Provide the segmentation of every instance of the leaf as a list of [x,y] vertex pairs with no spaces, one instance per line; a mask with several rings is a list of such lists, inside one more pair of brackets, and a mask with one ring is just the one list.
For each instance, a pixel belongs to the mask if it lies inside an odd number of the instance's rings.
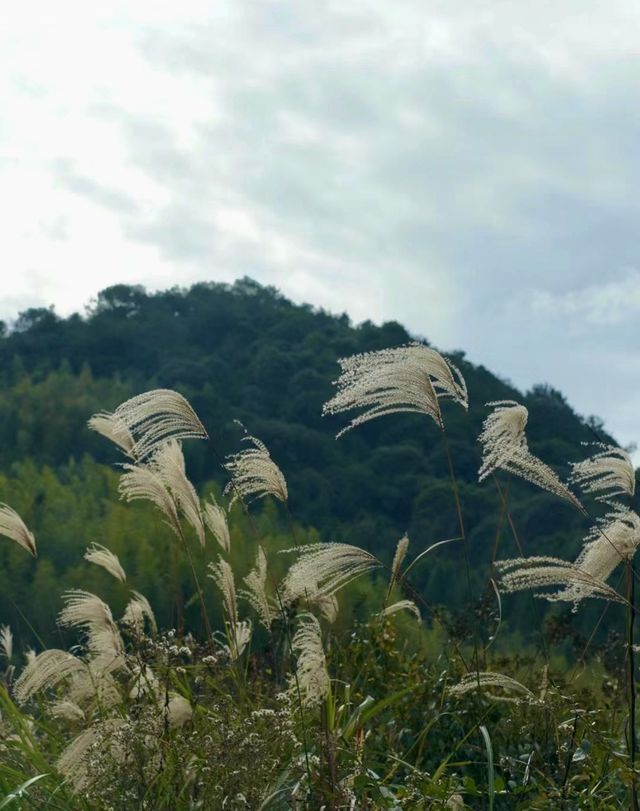
[[45,773],[34,776],[26,781],[8,795],[5,798],[0,804],[0,809],[6,808],[13,800],[21,798],[26,791],[33,785],[49,775],[46,773]]

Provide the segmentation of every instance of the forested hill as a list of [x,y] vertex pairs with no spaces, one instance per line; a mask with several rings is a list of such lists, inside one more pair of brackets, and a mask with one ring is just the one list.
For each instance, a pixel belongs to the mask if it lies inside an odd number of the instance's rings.
[[[109,466],[119,459],[107,442],[86,429],[86,419],[97,410],[110,409],[131,395],[157,386],[177,389],[189,399],[212,436],[212,443],[188,443],[189,472],[197,485],[220,477],[219,458],[237,450],[241,433],[236,418],[265,442],[288,480],[293,516],[302,525],[316,528],[324,539],[339,539],[359,544],[389,559],[398,536],[408,530],[415,551],[458,532],[442,434],[429,418],[402,414],[369,423],[336,441],[335,434],[345,420],[321,418],[321,406],[331,395],[339,357],[401,344],[413,339],[399,323],[352,325],[346,315],[336,316],[307,305],[294,305],[275,290],[246,278],[231,285],[211,283],[150,294],[140,287],[116,286],[103,290],[83,315],[60,318],[51,309],[29,309],[8,328],[3,325],[0,341],[0,459],[3,471],[1,501],[17,498],[27,520],[42,524],[45,507],[56,510],[55,498],[42,490],[44,480],[66,481],[85,455]],[[524,395],[483,367],[467,363],[462,352],[447,353],[460,368],[469,387],[470,413],[453,404],[444,403],[446,432],[461,490],[472,559],[486,562],[496,540],[499,501],[491,480],[478,485],[479,448],[476,440],[490,400],[519,399],[529,410],[528,435],[531,449],[565,476],[568,461],[585,457],[582,441],[593,441],[601,426],[578,417],[560,393],[540,385]],[[584,520],[571,507],[516,481],[510,485],[511,504],[527,551],[571,555],[585,530]],[[456,552],[448,548],[416,576],[435,601],[447,593],[443,571],[457,565]],[[48,566],[50,580],[70,563],[64,550],[42,542],[40,566]],[[79,525],[65,542],[77,549],[87,542]],[[32,578],[34,573],[21,563],[19,577]],[[37,482],[41,492],[28,494],[29,481]],[[0,554],[13,557],[5,543]],[[512,543],[505,537],[502,543],[511,551]]]

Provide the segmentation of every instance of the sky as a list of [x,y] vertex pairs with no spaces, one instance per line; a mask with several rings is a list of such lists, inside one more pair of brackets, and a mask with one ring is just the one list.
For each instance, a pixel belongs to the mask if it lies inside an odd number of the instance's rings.
[[115,283],[143,284],[151,291],[202,280],[229,281],[247,275],[291,297],[361,320],[397,320],[444,351],[457,349],[523,389],[541,381],[562,390],[578,413],[599,415],[621,445],[640,441],[640,5],[634,0],[489,0],[325,0],[195,0],[92,3],[25,1],[4,9],[0,37],[0,207],[2,214],[0,318],[10,321],[27,307],[54,305],[60,315],[80,311],[100,289]]

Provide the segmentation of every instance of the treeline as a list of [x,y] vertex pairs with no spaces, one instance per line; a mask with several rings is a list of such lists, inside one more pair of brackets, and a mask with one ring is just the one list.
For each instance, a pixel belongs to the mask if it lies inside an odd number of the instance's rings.
[[[414,555],[434,542],[458,535],[458,523],[448,470],[447,445],[459,480],[476,594],[482,593],[494,547],[511,556],[516,550],[493,482],[476,483],[480,457],[477,439],[490,400],[517,399],[529,408],[528,436],[532,450],[565,477],[568,462],[587,455],[579,443],[605,437],[600,422],[578,417],[559,392],[539,385],[524,395],[483,367],[468,363],[461,351],[446,353],[461,370],[469,387],[470,412],[445,405],[446,441],[431,420],[409,415],[376,421],[336,441],[334,437],[343,421],[321,417],[321,404],[331,396],[339,357],[401,344],[413,339],[399,323],[352,325],[346,315],[336,316],[306,305],[294,305],[274,289],[245,278],[232,285],[209,283],[150,294],[140,287],[119,285],[103,290],[82,315],[61,318],[51,309],[29,309],[0,331],[0,499],[15,506],[38,535],[41,557],[34,565],[3,545],[0,550],[0,618],[20,621],[17,605],[33,622],[32,633],[51,634],[60,586],[91,587],[80,555],[93,540],[112,547],[135,578],[134,587],[148,594],[164,621],[173,609],[159,545],[169,543],[165,529],[145,508],[117,503],[116,474],[109,466],[120,460],[109,444],[86,428],[86,419],[97,410],[110,409],[131,395],[157,386],[177,389],[189,399],[210,433],[211,443],[189,443],[186,449],[190,476],[199,487],[220,488],[226,481],[220,466],[225,454],[238,450],[242,431],[235,419],[264,441],[288,479],[294,520],[326,540],[343,540],[363,546],[388,561],[399,536],[408,530]],[[588,527],[578,513],[547,495],[516,481],[508,483],[509,505],[526,552],[571,557]],[[462,547],[453,542],[434,553],[415,569],[414,585],[432,604],[463,605],[467,582],[461,575]],[[285,533],[284,518],[275,512],[261,519],[272,536]],[[526,627],[528,607],[510,613],[512,627]],[[116,606],[124,595],[106,595]],[[238,548],[251,555],[249,541]]]

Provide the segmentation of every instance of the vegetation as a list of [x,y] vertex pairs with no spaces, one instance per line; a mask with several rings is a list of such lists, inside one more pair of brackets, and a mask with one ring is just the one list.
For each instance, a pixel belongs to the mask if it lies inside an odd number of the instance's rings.
[[[42,651],[15,652],[8,626],[0,634],[5,666],[1,690],[0,806],[45,809],[464,809],[637,809],[635,697],[635,553],[640,540],[640,519],[631,507],[636,474],[625,451],[605,443],[573,466],[568,481],[549,464],[544,443],[530,441],[527,408],[503,397],[479,426],[480,487],[461,477],[449,424],[474,401],[464,370],[420,342],[342,360],[342,374],[324,409],[347,426],[349,436],[381,437],[383,423],[407,423],[415,434],[440,443],[449,481],[430,488],[440,510],[450,507],[449,533],[416,543],[411,531],[395,542],[393,555],[373,543],[331,542],[296,520],[296,477],[284,476],[273,448],[245,432],[239,449],[217,460],[227,484],[211,481],[199,493],[186,475],[192,466],[203,471],[203,453],[183,455],[182,446],[208,446],[206,424],[181,394],[166,388],[145,392],[91,418],[90,428],[112,441],[125,460],[119,476],[84,458],[63,468],[67,481],[29,461],[19,462],[5,484],[15,499],[0,509],[0,533],[16,543],[4,545],[26,571],[41,533],[32,533],[21,507],[34,511],[30,474],[60,491],[51,531],[79,505],[73,588],[66,590],[57,624],[74,636]],[[525,551],[520,523],[532,498],[516,496],[529,488],[537,494],[541,527],[575,516],[564,527],[583,526],[584,543],[576,557],[540,548],[531,522]],[[570,614],[593,602],[598,627],[608,621],[608,638],[581,637],[559,613],[544,622],[538,598],[566,605]],[[452,565],[437,567],[448,604],[436,603],[423,576],[447,555]],[[528,638],[509,620],[518,600],[533,634]],[[492,528],[493,543],[473,550],[477,524]],[[153,589],[169,615],[159,624],[153,608]],[[50,599],[56,580],[52,574],[41,599]],[[516,557],[506,556],[507,532]],[[97,517],[89,505],[99,491]],[[93,520],[97,537],[86,537]]]
[[[0,546],[0,618],[11,623],[18,645],[58,644],[59,632],[54,623],[63,589],[79,586],[86,575],[79,562],[87,543],[94,541],[113,548],[124,560],[129,576],[151,599],[162,626],[172,626],[166,566],[167,531],[146,512],[128,510],[115,499],[117,477],[109,468],[119,456],[86,427],[87,415],[114,406],[139,392],[164,386],[184,393],[211,432],[210,443],[189,443],[185,448],[191,478],[200,493],[219,492],[227,483],[219,462],[236,449],[243,432],[236,419],[266,443],[286,476],[294,483],[289,502],[299,532],[317,533],[324,540],[345,539],[390,563],[397,539],[406,531],[417,550],[459,532],[445,445],[436,423],[408,413],[400,419],[373,420],[335,441],[334,434],[347,423],[338,416],[321,416],[321,404],[331,399],[338,358],[406,343],[412,339],[399,323],[350,325],[348,318],[292,304],[274,290],[244,278],[233,285],[207,284],[149,294],[139,287],[115,286],[102,292],[83,314],[60,319],[51,309],[27,309],[10,328],[0,329],[0,499],[13,505],[42,542],[38,560],[32,566],[15,550]],[[516,399],[529,410],[528,438],[531,450],[564,476],[567,462],[582,458],[581,441],[610,440],[597,420],[577,417],[560,393],[542,385],[523,395],[485,369],[467,362],[461,351],[449,355],[461,372],[469,389],[469,411],[443,401],[449,445],[465,513],[473,593],[482,595],[494,545],[504,554],[518,553],[506,523],[497,523],[502,501],[492,481],[479,485],[480,449],[477,439],[490,401]],[[579,549],[586,524],[577,512],[557,504],[552,496],[511,479],[509,496],[525,551],[573,558]],[[459,550],[450,544],[412,572],[415,590],[448,612],[451,622],[465,622],[466,580],[459,578]],[[529,602],[514,598],[508,617],[508,629],[527,639],[531,627]],[[585,643],[598,613],[589,605],[574,618],[571,631]],[[263,518],[276,535],[289,531],[271,512]],[[120,610],[123,597],[113,585],[106,596]],[[602,642],[609,628],[607,616],[597,635]],[[190,608],[186,612],[187,628],[199,613]],[[566,622],[566,612],[554,610],[557,624]],[[181,583],[188,600],[188,570]],[[233,529],[245,538],[244,526]]]

